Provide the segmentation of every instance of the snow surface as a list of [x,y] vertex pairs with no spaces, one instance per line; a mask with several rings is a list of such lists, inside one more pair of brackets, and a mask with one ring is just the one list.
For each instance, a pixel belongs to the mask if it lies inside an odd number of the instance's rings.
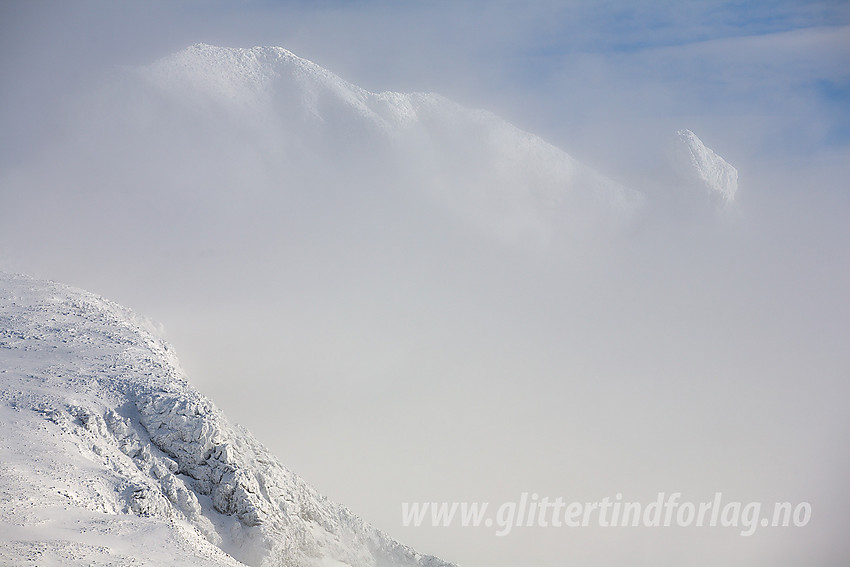
[[[316,154],[325,160],[320,167],[328,168],[327,156],[334,156],[333,167],[345,180],[368,170],[366,183],[381,185],[391,179],[399,191],[418,193],[492,237],[509,242],[549,242],[558,234],[576,235],[591,229],[616,227],[632,218],[644,202],[642,194],[606,178],[540,138],[519,129],[487,111],[468,109],[434,93],[370,92],[344,80],[319,66],[279,47],[231,48],[197,44],[136,71],[147,89],[179,109],[176,114],[199,117],[205,123],[251,133],[243,138],[260,142],[257,151],[285,172],[270,178],[293,179]],[[407,172],[405,177],[395,177],[399,171]]]
[[685,166],[690,168],[690,172],[695,175],[704,189],[708,191],[710,195],[718,197],[723,205],[733,202],[738,188],[738,170],[707,146],[690,130],[684,129],[677,131],[680,158]]
[[285,467],[244,429],[230,424],[213,403],[190,386],[171,347],[158,336],[155,325],[131,311],[95,295],[55,283],[0,273],[0,450],[0,565],[83,565],[310,566],[337,565],[360,567],[450,566],[434,557],[421,555],[372,528],[347,509],[326,499]]

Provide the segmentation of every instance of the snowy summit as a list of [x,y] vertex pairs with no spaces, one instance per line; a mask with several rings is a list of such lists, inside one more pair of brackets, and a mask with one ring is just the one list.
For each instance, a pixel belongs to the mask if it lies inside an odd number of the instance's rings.
[[710,195],[719,197],[724,205],[733,202],[738,188],[738,170],[707,146],[691,131],[687,129],[677,131],[680,151],[684,161],[691,169],[692,173],[697,176],[702,186],[708,191]]
[[95,295],[55,283],[0,273],[0,486],[0,564],[257,566],[304,567],[451,567],[434,557],[421,555],[369,526],[347,509],[326,499],[284,466],[245,430],[231,424],[211,402],[189,385],[172,349],[157,334],[155,326],[131,311]]
[[[559,234],[574,235],[609,224],[616,226],[629,219],[642,207],[643,195],[600,174],[544,140],[514,126],[489,112],[466,108],[436,93],[370,92],[281,47],[234,48],[197,44],[136,70],[143,91],[159,98],[151,107],[172,106],[181,117],[196,116],[214,133],[223,132],[222,139],[253,140],[252,154],[264,157],[254,170],[266,171],[271,163],[276,168],[265,177],[285,184],[292,177],[313,179],[326,174],[329,155],[341,180],[322,181],[325,186],[359,183],[367,189],[389,185],[415,199],[438,206],[456,220],[504,242],[549,242]],[[173,139],[173,117],[168,119],[169,138]],[[232,151],[221,159],[233,161]]]

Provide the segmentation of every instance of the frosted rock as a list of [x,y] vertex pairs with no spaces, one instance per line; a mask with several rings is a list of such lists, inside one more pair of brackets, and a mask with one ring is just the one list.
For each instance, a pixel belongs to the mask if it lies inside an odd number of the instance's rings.
[[723,205],[733,202],[738,188],[738,170],[708,147],[690,130],[683,129],[676,132],[679,143],[677,150],[680,168],[684,170],[687,176],[695,180],[714,198],[718,198]]

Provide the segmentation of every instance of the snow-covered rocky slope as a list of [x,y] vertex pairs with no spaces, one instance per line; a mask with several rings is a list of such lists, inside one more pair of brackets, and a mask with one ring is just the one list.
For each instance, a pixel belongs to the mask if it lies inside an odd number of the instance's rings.
[[245,430],[231,424],[210,401],[189,385],[173,351],[149,321],[101,297],[60,284],[0,273],[0,560],[0,565],[131,565],[389,567],[450,565],[435,558],[418,554],[369,526],[345,508],[327,500],[285,467]]
[[724,205],[733,202],[738,188],[738,173],[737,169],[708,147],[690,130],[684,129],[677,131],[678,144],[676,150],[677,166],[684,176],[703,190],[713,199]]

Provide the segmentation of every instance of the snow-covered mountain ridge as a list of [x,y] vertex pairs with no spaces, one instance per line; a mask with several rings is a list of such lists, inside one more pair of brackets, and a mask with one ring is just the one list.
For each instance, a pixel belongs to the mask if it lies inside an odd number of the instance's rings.
[[[281,47],[228,48],[197,44],[135,71],[146,91],[178,109],[174,114],[199,117],[205,128],[224,129],[224,138],[244,140],[253,159],[263,156],[258,169],[275,169],[268,177],[275,183],[301,176],[312,179],[326,174],[328,155],[346,184],[359,180],[361,187],[382,187],[389,183],[398,191],[437,205],[454,217],[501,241],[549,242],[558,235],[575,235],[594,228],[618,226],[633,217],[643,205],[643,195],[596,172],[554,146],[484,110],[468,109],[435,93],[370,92]],[[322,182],[324,186],[340,185],[339,179]],[[322,157],[315,169],[309,167],[317,155]],[[232,151],[219,161],[235,161]]]
[[0,443],[0,563],[17,566],[34,560],[54,564],[177,565],[338,566],[364,567],[449,566],[436,558],[420,555],[369,526],[347,509],[327,500],[285,467],[245,430],[229,423],[213,403],[190,386],[172,350],[150,323],[128,310],[95,295],[63,285],[0,273],[0,420],[4,434]]
[[[502,242],[538,245],[593,234],[604,234],[628,224],[646,208],[646,197],[583,164],[559,148],[485,110],[466,108],[436,93],[370,92],[281,47],[233,48],[196,44],[135,71],[142,83],[179,109],[180,114],[198,116],[209,127],[210,123],[225,127],[225,137],[245,140],[253,154],[266,156],[257,167],[262,170],[272,162],[277,170],[266,177],[274,181],[301,176],[315,180],[327,166],[329,156],[343,179],[324,179],[319,185],[330,186],[360,181],[361,188],[388,184],[427,203],[434,203],[455,218]],[[700,141],[690,130],[679,130],[675,168],[682,170],[680,183],[698,185],[725,204],[733,201],[737,186],[737,170]],[[308,167],[318,155],[317,168]]]
[[195,100],[202,93],[221,104],[244,108],[273,100],[276,84],[291,81],[299,87],[293,90],[299,94],[302,107],[318,120],[323,120],[320,105],[323,96],[331,95],[364,117],[371,119],[388,128],[415,119],[415,112],[409,96],[425,97],[437,95],[404,95],[392,92],[372,93],[344,80],[309,60],[304,59],[281,47],[229,48],[200,44],[196,44],[139,70],[147,79],[164,89],[174,91]]

